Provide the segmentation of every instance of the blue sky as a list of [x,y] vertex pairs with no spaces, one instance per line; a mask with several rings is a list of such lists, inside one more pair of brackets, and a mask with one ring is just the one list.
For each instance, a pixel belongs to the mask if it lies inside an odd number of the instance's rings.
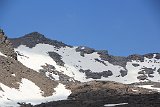
[[9,37],[19,37],[31,32],[37,31],[43,34],[49,38],[58,40],[71,45],[83,45],[91,47],[97,49],[103,49],[108,50],[110,54],[122,56],[126,56],[132,54],[140,54],[156,52],[160,52],[160,4],[159,0],[0,0],[0,27],[4,29],[6,33]]

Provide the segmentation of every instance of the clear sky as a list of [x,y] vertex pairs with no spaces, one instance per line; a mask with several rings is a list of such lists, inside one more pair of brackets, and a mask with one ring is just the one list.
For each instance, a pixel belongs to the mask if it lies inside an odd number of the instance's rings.
[[19,37],[31,32],[37,31],[43,34],[49,38],[58,40],[71,45],[83,45],[91,47],[97,49],[103,49],[108,50],[110,54],[122,56],[126,56],[130,54],[140,54],[156,52],[160,52],[160,0],[0,0],[0,27],[4,29],[6,33],[9,37]]

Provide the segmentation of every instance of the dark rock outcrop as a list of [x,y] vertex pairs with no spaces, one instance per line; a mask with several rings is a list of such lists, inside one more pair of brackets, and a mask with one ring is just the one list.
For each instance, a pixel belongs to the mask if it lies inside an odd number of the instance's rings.
[[146,74],[153,74],[156,69],[157,68],[151,69],[153,68],[148,68],[144,67],[146,68],[142,68],[142,71],[145,71]]
[[78,46],[80,47],[76,48],[76,52],[80,52],[80,55],[84,57],[85,54],[91,54],[96,51],[92,48],[91,48],[84,46]]
[[145,67],[141,69],[142,70],[137,73],[139,74],[144,74],[139,76],[139,77],[136,78],[140,78],[138,79],[143,80],[147,79],[147,74],[149,78],[150,77],[154,77],[154,76],[150,74],[154,74],[154,72],[156,69],[157,68],[151,69],[153,68],[147,68]]
[[65,63],[63,62],[62,57],[62,56],[55,52],[48,52],[49,56],[58,64],[56,65],[64,66]]
[[160,75],[160,67],[157,71]]
[[130,55],[126,58],[131,61],[134,60],[138,60],[142,62],[144,62],[144,57],[142,55],[135,54],[131,55]]
[[87,80],[88,78],[97,79],[101,79],[102,75],[104,77],[108,77],[113,75],[112,71],[108,70],[109,71],[97,72],[93,72],[90,70],[89,69],[87,70],[80,69],[79,71],[85,73]]
[[106,67],[107,65],[104,61],[100,60],[97,58],[95,58],[95,62],[96,61],[105,65]]
[[9,57],[11,57],[15,59],[16,61],[17,59],[17,54],[15,53],[14,48],[13,48],[11,43],[7,38],[7,37],[3,31],[4,30],[0,30],[1,31],[0,34],[0,52]]
[[51,40],[47,38],[43,35],[37,32],[33,32],[31,33],[25,35],[25,36],[18,38],[11,38],[9,39],[12,43],[14,47],[15,48],[16,48],[21,45],[25,45],[30,48],[36,47],[34,46],[38,44],[39,44],[39,43],[52,45],[56,47],[57,48],[69,46],[67,47],[73,47],[68,45],[67,45],[61,42],[55,40]]
[[126,57],[114,56],[108,54],[102,53],[98,53],[100,56],[101,60],[107,61],[112,64],[115,65],[117,65],[121,66],[125,68],[126,66],[126,64],[128,60]]
[[132,64],[134,67],[138,67],[140,65],[135,63],[134,63]]
[[142,80],[146,80],[148,78],[147,75],[144,74],[139,76],[138,75],[137,79]]
[[156,57],[154,58],[159,59],[160,59],[160,53],[156,53]]
[[147,54],[144,55],[142,56],[150,59],[153,58],[154,54],[152,53]]
[[126,76],[128,71],[126,70],[120,70],[121,75],[122,77]]

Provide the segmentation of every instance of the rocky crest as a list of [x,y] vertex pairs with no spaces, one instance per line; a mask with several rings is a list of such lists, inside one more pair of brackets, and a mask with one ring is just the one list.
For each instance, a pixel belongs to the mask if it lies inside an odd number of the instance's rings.
[[55,40],[51,40],[47,38],[45,38],[45,36],[37,32],[33,32],[31,33],[25,35],[25,36],[18,38],[9,38],[9,39],[12,43],[14,48],[16,48],[21,45],[25,45],[30,48],[35,47],[35,45],[39,43],[44,44],[49,44],[55,46],[57,48],[58,48],[67,46],[72,47],[61,42]]
[[17,59],[17,55],[14,50],[14,48],[13,48],[11,43],[7,38],[7,37],[3,31],[4,30],[0,30],[0,53],[1,51],[4,55],[14,58],[16,61]]

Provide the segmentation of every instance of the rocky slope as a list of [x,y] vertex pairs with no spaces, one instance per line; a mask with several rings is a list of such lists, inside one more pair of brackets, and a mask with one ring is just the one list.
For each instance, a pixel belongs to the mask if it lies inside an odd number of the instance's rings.
[[1,51],[0,52],[5,55],[9,57],[11,57],[16,60],[17,59],[17,55],[14,50],[14,49],[11,44],[10,41],[8,41],[7,37],[3,31],[4,30],[0,30],[0,47]]
[[[34,106],[35,107],[75,107],[111,107],[115,105],[120,105],[117,107],[159,107],[160,103],[160,93],[146,89],[141,88],[133,86],[134,85],[125,85],[120,83],[112,82],[106,81],[108,82],[102,81],[91,81],[93,82],[82,83],[77,85],[73,85],[71,86],[72,94],[67,98],[70,100],[56,101],[57,102],[54,101],[46,103],[39,104]],[[28,104],[22,104],[22,107],[33,107],[32,105]]]

